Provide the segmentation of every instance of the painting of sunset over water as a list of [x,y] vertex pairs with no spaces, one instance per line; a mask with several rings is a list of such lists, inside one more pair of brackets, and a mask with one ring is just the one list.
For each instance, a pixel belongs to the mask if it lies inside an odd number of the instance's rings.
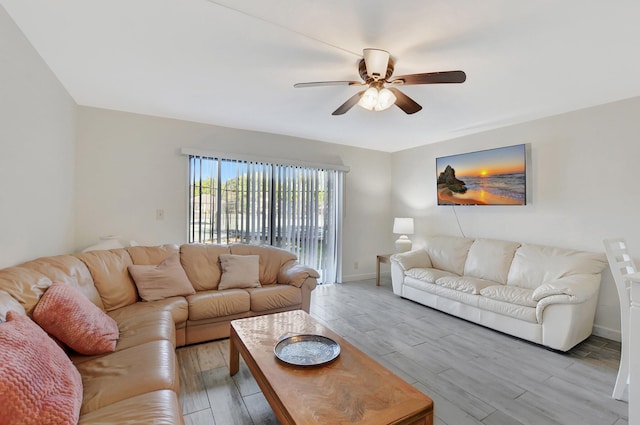
[[517,145],[438,158],[436,160],[438,205],[526,205],[526,145]]

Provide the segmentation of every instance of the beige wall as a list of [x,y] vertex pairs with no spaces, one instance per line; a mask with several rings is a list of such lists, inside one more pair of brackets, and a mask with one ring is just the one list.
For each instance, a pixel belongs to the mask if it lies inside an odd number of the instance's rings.
[[[189,122],[85,107],[80,107],[79,112],[76,179],[76,246],[80,249],[97,242],[100,236],[115,234],[122,235],[124,240],[134,240],[142,244],[181,243],[186,242],[188,159],[179,152],[184,147],[221,152],[240,153],[346,165],[351,168],[346,177],[346,212],[344,220],[343,273],[346,280],[373,276],[376,253],[389,251],[388,230],[390,226],[390,154],[278,135],[233,129]],[[164,209],[165,220],[156,220],[156,209]]]
[[36,257],[70,252],[74,246],[73,205],[74,157],[76,117],[77,109],[75,103],[2,7],[0,7],[0,230],[0,268]]
[[[436,234],[461,235],[451,206],[436,206],[435,157],[516,144],[527,143],[531,149],[531,166],[528,170],[531,196],[527,206],[454,207],[466,236],[503,239],[604,252],[602,238],[625,236],[632,252],[640,258],[640,226],[638,222],[640,207],[637,185],[640,180],[640,119],[640,97],[452,140],[392,154],[392,174],[394,214],[416,216],[415,244],[419,245],[424,236]],[[596,318],[596,332],[602,335],[619,338],[619,303],[610,270],[605,269]]]

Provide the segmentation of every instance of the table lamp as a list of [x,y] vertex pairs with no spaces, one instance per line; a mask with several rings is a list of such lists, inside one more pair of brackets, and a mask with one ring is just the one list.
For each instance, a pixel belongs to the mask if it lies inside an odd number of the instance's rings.
[[393,233],[402,235],[396,240],[395,245],[398,252],[405,252],[411,249],[412,244],[407,235],[410,235],[414,233],[414,218],[398,218],[394,218]]

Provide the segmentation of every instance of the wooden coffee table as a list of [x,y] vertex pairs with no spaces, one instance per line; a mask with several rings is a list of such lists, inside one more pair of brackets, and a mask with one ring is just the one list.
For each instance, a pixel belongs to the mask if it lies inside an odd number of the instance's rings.
[[[304,311],[299,310],[231,321],[230,342],[230,375],[236,374],[239,369],[239,354],[241,354],[279,421],[283,424],[380,424],[433,425],[433,404],[432,400],[336,334],[316,321]],[[339,357],[329,364],[309,367],[293,366],[280,361],[274,354],[273,348],[281,338],[299,334],[319,334],[330,338],[339,343],[341,350]]]

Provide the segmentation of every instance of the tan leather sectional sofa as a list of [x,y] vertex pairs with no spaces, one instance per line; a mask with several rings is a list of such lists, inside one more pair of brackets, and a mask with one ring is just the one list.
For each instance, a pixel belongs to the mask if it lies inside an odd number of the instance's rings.
[[[179,398],[179,374],[175,347],[228,337],[230,321],[239,318],[298,309],[309,311],[311,291],[316,287],[317,271],[298,264],[295,255],[278,248],[237,244],[229,246],[188,244],[180,246],[135,247],[42,258],[0,270],[0,319],[10,310],[31,315],[40,297],[54,280],[72,285],[117,322],[120,336],[114,353],[96,356],[69,355],[82,377],[83,398],[79,424],[133,423],[150,424],[184,424]],[[141,301],[128,269],[130,265],[158,265],[175,252],[195,291],[193,295],[171,297],[154,301]],[[217,290],[222,274],[219,260],[220,254],[259,255],[260,288]]]

